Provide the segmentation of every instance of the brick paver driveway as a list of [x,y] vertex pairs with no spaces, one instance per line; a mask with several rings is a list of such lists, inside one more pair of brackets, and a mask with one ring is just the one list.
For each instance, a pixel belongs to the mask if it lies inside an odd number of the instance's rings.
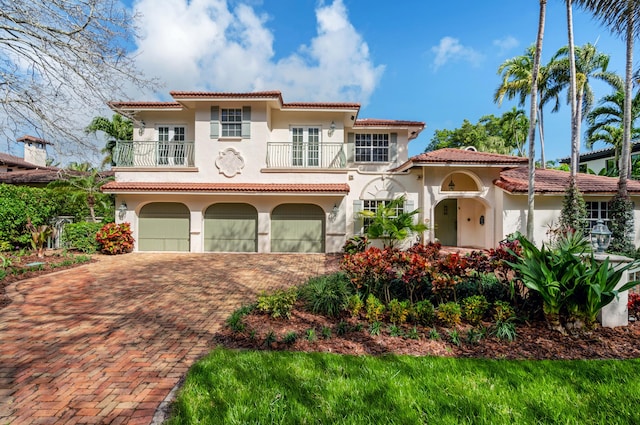
[[334,270],[336,259],[322,255],[236,254],[136,254],[102,258],[99,262],[10,285],[7,292],[13,303],[0,310],[0,424],[81,423],[106,423],[151,424],[159,406],[194,361],[210,350],[212,337],[235,308],[252,299],[260,290],[300,283],[308,276]]

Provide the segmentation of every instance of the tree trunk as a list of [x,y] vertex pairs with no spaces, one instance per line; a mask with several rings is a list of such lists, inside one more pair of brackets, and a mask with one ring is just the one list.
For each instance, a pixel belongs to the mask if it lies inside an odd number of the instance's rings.
[[544,131],[543,114],[542,105],[540,105],[538,109],[538,127],[540,139],[540,144],[541,166],[542,169],[546,169],[546,164],[544,138]]
[[634,36],[635,1],[629,0],[627,3],[626,44],[625,94],[624,103],[623,132],[623,139],[621,152],[619,182],[619,186],[618,191],[620,196],[624,198],[628,197],[627,181],[630,177],[631,173],[630,158],[631,142],[631,138],[633,82],[633,58]]
[[569,52],[568,52],[570,68],[570,83],[569,90],[571,109],[571,153],[570,178],[575,180],[578,171],[579,153],[578,114],[578,109],[582,105],[578,105],[577,98],[575,52],[573,33],[572,6],[572,0],[566,0],[567,16],[568,46]]
[[529,115],[530,121],[528,137],[529,148],[528,151],[528,208],[526,228],[527,237],[530,241],[534,242],[534,208],[535,186],[535,133],[537,122],[537,90],[538,78],[544,33],[546,9],[547,0],[540,0],[539,17],[539,21],[533,67],[532,72],[532,78],[530,102],[530,111]]

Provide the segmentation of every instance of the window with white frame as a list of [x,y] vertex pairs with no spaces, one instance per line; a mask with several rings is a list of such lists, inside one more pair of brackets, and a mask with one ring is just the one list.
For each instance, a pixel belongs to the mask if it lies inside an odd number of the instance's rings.
[[222,129],[222,137],[242,137],[242,108],[223,108],[221,110],[220,121]]
[[588,201],[584,203],[586,203],[587,215],[586,232],[589,232],[596,224],[599,219],[603,220],[606,224],[610,221],[609,216],[609,203],[606,201]]
[[320,164],[320,127],[291,127],[292,147],[291,146],[292,159],[292,166],[299,166],[318,167]]
[[[385,200],[363,200],[362,207],[363,211],[369,211],[376,215],[379,208],[382,207],[393,201],[390,199]],[[372,222],[372,218],[364,217],[363,222],[363,233],[366,233],[369,226]],[[396,217],[404,212],[404,206],[401,204],[395,206],[395,214],[391,217]]]
[[355,136],[355,162],[390,162],[389,145],[389,134],[378,134],[356,133]]
[[160,126],[157,128],[158,134],[158,165],[183,165],[185,160],[185,126]]

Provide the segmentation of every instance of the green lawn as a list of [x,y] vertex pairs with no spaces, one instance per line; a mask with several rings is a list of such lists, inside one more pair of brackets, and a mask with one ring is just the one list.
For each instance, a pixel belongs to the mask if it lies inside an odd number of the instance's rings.
[[438,424],[640,424],[640,360],[612,361],[516,361],[397,356],[363,357],[313,353],[236,351],[216,349],[191,369],[175,404],[170,424]]

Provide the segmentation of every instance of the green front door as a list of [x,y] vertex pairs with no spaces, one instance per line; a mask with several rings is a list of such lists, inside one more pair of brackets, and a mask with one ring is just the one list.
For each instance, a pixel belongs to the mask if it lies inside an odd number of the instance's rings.
[[289,252],[312,253],[320,253],[324,252],[325,248],[324,242],[325,238],[325,213],[321,208],[315,205],[307,204],[282,204],[275,208],[272,213],[271,222],[271,252]]
[[190,248],[190,213],[188,208],[184,204],[178,203],[153,203],[143,206],[140,212],[138,223],[139,227],[138,236],[138,251],[181,251],[188,252]]
[[434,213],[435,223],[435,236],[443,246],[457,246],[457,215],[458,207],[456,199],[444,199],[436,205]]
[[211,252],[257,252],[257,224],[258,216],[257,211],[252,205],[241,203],[219,203],[211,206],[206,210],[204,220],[204,250]]

